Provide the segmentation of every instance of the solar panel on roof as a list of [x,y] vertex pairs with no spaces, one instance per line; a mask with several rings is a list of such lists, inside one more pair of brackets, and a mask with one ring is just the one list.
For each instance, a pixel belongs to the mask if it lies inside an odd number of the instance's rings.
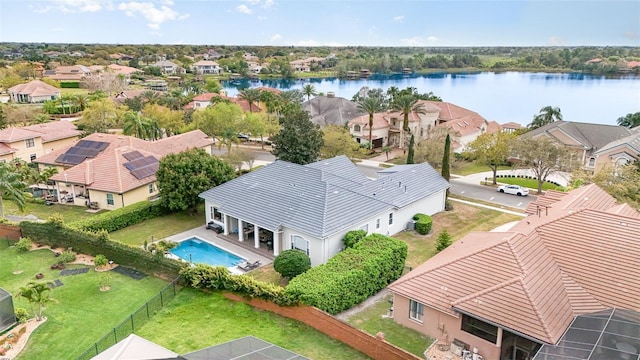
[[123,155],[128,161],[132,161],[144,157],[139,151],[132,151],[130,152],[124,153]]
[[85,156],[70,154],[65,154],[67,153],[60,155],[55,161],[60,163],[67,164],[75,165],[79,164],[85,160],[86,158]]
[[99,151],[101,151],[108,147],[109,143],[105,142],[96,141],[90,140],[80,140],[75,146],[77,147],[95,149]]

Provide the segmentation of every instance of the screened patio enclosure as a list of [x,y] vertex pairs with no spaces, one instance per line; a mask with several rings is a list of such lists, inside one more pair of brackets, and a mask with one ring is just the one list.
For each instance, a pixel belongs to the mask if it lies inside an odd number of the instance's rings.
[[4,289],[0,288],[0,333],[12,327],[16,322],[14,307],[12,298],[11,294]]

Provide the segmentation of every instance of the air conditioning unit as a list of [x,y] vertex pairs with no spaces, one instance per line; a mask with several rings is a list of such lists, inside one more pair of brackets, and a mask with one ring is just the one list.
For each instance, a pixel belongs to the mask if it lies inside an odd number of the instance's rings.
[[454,354],[458,356],[462,356],[463,347],[458,344],[457,344],[454,342],[452,342],[450,346],[450,351]]
[[407,223],[406,230],[410,231],[414,231],[416,226],[416,222],[415,220],[411,220]]

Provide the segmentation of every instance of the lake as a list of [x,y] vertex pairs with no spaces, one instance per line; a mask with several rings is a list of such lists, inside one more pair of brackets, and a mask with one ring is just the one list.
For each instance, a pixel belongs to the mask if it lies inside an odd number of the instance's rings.
[[319,93],[333,92],[338,96],[349,99],[364,86],[386,89],[394,85],[400,89],[411,86],[417,88],[420,93],[432,92],[446,101],[475,111],[487,119],[503,123],[513,121],[524,125],[528,124],[541,108],[549,105],[560,107],[564,120],[570,121],[609,124],[615,124],[618,117],[640,111],[640,77],[632,75],[614,78],[583,74],[507,72],[501,73],[481,72],[473,73],[414,75],[406,78],[401,75],[375,75],[367,79],[345,80],[334,78],[289,80],[285,79],[269,80],[237,80],[233,82],[223,82],[223,86],[230,96],[237,94],[240,88],[266,86],[283,90],[298,89],[309,83],[313,84]]

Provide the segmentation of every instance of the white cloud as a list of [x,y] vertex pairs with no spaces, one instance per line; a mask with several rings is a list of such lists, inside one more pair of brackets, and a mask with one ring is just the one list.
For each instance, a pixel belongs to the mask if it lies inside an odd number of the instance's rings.
[[548,41],[551,46],[562,46],[566,43],[565,42],[562,38],[555,36],[551,36]]
[[274,35],[270,37],[270,41],[273,42],[277,41],[282,39],[282,36],[279,34],[274,34]]
[[432,44],[437,42],[439,39],[435,36],[428,36],[427,38],[427,42]]
[[51,6],[47,6],[35,11],[38,12],[47,12],[50,8],[55,8],[63,12],[70,13],[95,12],[102,10],[104,7],[102,6],[111,7],[111,0],[54,0],[50,2]]
[[274,5],[274,0],[265,0],[263,6],[264,8],[268,8]]
[[[189,14],[180,14],[176,11],[167,5],[160,5],[158,8],[153,2],[140,2],[130,1],[132,2],[121,3],[117,6],[118,10],[124,11],[126,15],[130,16],[141,15],[147,20],[147,26],[151,29],[158,30],[161,24],[167,21],[176,20],[181,20],[187,18]],[[171,1],[165,1],[164,4],[169,4]]]
[[260,0],[242,0],[249,3],[252,5],[256,5],[260,3]]
[[419,37],[417,36],[413,36],[415,37],[399,39],[401,40],[399,41],[406,46],[423,46],[424,44],[423,40]]
[[403,22],[405,17],[403,16],[397,16],[393,17],[392,21],[394,22],[401,23]]
[[252,12],[252,10],[248,7],[245,5],[243,4],[236,7],[236,11],[245,14],[251,14]]

